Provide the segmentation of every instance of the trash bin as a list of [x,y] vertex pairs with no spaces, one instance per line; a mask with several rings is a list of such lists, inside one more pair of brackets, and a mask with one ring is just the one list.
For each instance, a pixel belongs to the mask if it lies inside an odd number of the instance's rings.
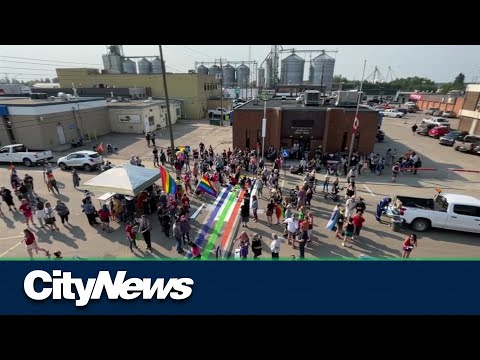
[[393,231],[396,232],[400,232],[403,224],[403,222],[401,218],[397,218],[393,217],[392,220],[391,226]]

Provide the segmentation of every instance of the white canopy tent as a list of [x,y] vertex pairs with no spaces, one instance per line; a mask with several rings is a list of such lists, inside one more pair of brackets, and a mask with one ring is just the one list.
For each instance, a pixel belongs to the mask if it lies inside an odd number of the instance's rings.
[[92,179],[84,183],[80,188],[84,190],[115,193],[124,195],[135,196],[161,178],[159,169],[150,169],[138,166],[127,164],[123,164],[104,172]]

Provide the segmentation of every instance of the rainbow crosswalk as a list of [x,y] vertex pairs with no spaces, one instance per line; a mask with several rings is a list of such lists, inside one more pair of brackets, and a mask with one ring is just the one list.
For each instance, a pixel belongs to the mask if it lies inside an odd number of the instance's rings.
[[230,185],[222,189],[222,190],[217,197],[213,205],[213,209],[201,227],[199,234],[195,242],[199,247],[203,249],[202,254],[202,259],[208,259],[212,253],[212,250],[219,246],[222,253],[226,252],[225,246],[229,244],[225,241],[229,234],[224,233],[224,229],[233,229],[233,223],[237,220],[240,207],[243,197],[243,192],[237,198],[237,191]]

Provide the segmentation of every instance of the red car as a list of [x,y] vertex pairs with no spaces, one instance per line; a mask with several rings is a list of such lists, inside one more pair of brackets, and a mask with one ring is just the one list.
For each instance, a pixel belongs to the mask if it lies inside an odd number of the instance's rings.
[[428,134],[430,137],[438,138],[447,134],[451,131],[450,127],[444,126],[439,126],[432,128],[428,133]]

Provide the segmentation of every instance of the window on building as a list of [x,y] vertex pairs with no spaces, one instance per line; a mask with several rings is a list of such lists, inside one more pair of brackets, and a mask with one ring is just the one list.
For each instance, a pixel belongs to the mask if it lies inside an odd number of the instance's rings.
[[148,117],[149,123],[149,125],[152,126],[154,125],[154,116],[150,116]]
[[204,83],[204,91],[208,90],[207,89],[207,85],[208,84]]
[[181,115],[181,110],[178,106],[176,109],[176,114],[179,118]]

